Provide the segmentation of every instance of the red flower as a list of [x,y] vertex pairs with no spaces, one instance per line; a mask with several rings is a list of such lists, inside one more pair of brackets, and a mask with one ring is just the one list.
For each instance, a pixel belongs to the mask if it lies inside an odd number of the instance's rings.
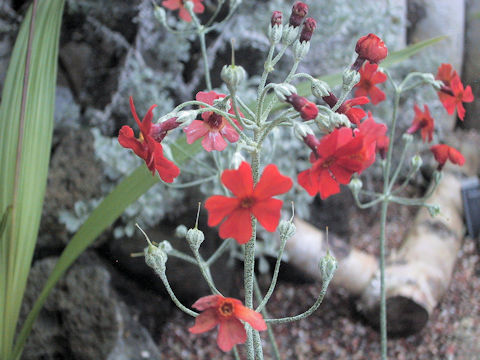
[[295,110],[299,112],[303,120],[308,121],[306,120],[311,120],[316,118],[318,114],[318,109],[315,103],[311,102],[304,97],[300,96],[296,94],[293,94],[287,97],[286,96],[286,101],[292,105]]
[[[211,111],[202,113],[203,121],[199,120],[194,120],[188,127],[184,129],[187,137],[187,143],[191,144],[203,136],[202,145],[207,152],[214,150],[221,151],[225,149],[227,145],[224,137],[231,143],[238,141],[239,135],[235,129],[230,124],[227,119]],[[199,92],[196,96],[196,100],[212,105],[216,99],[224,98],[227,95],[219,94],[213,91],[209,92]],[[229,113],[234,114],[234,110],[230,108]],[[233,121],[238,125],[237,120]]]
[[357,131],[355,136],[351,129],[344,127],[338,129],[334,129],[333,132],[323,137],[310,159],[313,164],[311,168],[302,172],[298,176],[298,182],[312,197],[318,193],[323,200],[332,195],[340,192],[340,184],[349,184],[352,175],[356,172],[361,172],[373,162],[375,158],[375,143],[377,136],[378,124],[371,128],[371,123],[366,121],[366,125]]
[[371,63],[377,64],[384,59],[385,59],[388,53],[388,50],[384,43],[377,35],[371,33],[367,35],[362,37],[358,40],[356,45],[355,50],[358,56],[355,62],[352,66],[352,68],[357,70],[361,67],[365,60],[367,60]]
[[312,18],[307,18],[304,22],[303,26],[299,40],[301,42],[310,41],[311,38],[315,30],[317,25],[316,21]]
[[465,109],[462,103],[465,102],[472,102],[474,98],[470,85],[465,88],[461,82],[460,77],[457,75],[453,76],[450,82],[450,86],[445,86],[437,93],[441,102],[446,110],[450,115],[454,113],[456,107],[458,114],[459,118],[463,121],[465,114]]
[[194,326],[189,328],[189,332],[195,334],[206,332],[212,329],[219,324],[219,329],[217,339],[217,343],[220,349],[225,352],[230,351],[234,345],[245,343],[247,338],[245,328],[241,321],[243,321],[251,325],[253,329],[260,331],[266,330],[267,326],[261,314],[244,306],[241,301],[233,298],[227,298],[220,295],[211,295],[200,298],[194,303],[192,307],[203,312],[196,317]]
[[362,168],[358,172],[359,174],[373,164],[375,160],[375,151],[379,152],[383,159],[382,153],[388,151],[389,142],[389,138],[385,135],[387,131],[387,125],[380,123],[376,123],[370,111],[368,114],[368,118],[358,126],[358,128],[354,130],[355,137],[363,137],[363,157],[364,159]]
[[232,237],[240,244],[246,244],[252,236],[251,215],[257,218],[261,225],[268,231],[273,232],[277,227],[279,222],[281,209],[283,201],[271,197],[287,192],[292,186],[291,179],[280,174],[276,166],[272,164],[266,166],[258,183],[254,186],[253,182],[252,169],[248,163],[242,162],[238,170],[225,170],[221,177],[222,183],[233,193],[234,197],[229,197],[218,195],[212,196],[206,200],[205,206],[208,211],[208,226],[215,226],[224,220],[219,229],[219,236],[224,239]]
[[172,10],[176,10],[180,9],[179,13],[179,17],[185,21],[189,23],[192,19],[189,13],[186,9],[184,5],[186,1],[192,1],[194,6],[192,11],[195,13],[204,13],[204,6],[202,3],[203,0],[164,0],[161,5],[166,8]]
[[435,145],[430,148],[437,162],[439,163],[438,168],[440,172],[448,159],[454,164],[457,164],[461,166],[464,164],[465,160],[463,156],[459,151],[454,148],[444,144],[438,144],[440,145]]
[[378,64],[373,64],[366,62],[359,71],[361,77],[359,83],[355,86],[356,90],[354,94],[356,98],[357,97],[364,96],[369,96],[373,104],[375,105],[386,99],[385,93],[374,85],[385,82],[387,78],[385,74],[378,70]]
[[453,77],[458,76],[457,72],[453,69],[452,64],[442,63],[438,69],[437,72],[435,79],[440,80],[446,85],[444,86],[450,86],[450,83],[453,78]]
[[157,171],[163,181],[170,183],[179,175],[180,171],[178,167],[172,162],[163,156],[163,149],[160,143],[167,131],[179,125],[172,119],[168,120],[165,128],[160,124],[156,124],[152,125],[153,109],[158,105],[152,105],[141,122],[138,117],[135,109],[132,96],[130,99],[130,107],[133,116],[140,129],[140,134],[138,140],[134,135],[133,129],[126,125],[121,128],[119,133],[118,140],[123,147],[132,149],[136,155],[144,160],[148,168],[153,174]]
[[378,137],[376,143],[376,150],[379,154],[382,159],[385,159],[388,152],[389,146],[389,137],[385,135]]
[[423,142],[425,142],[428,136],[428,142],[431,142],[433,138],[434,126],[434,120],[431,116],[427,105],[424,105],[424,112],[421,111],[419,107],[415,103],[414,107],[415,115],[412,126],[407,130],[407,133],[412,134],[421,129],[421,134]]

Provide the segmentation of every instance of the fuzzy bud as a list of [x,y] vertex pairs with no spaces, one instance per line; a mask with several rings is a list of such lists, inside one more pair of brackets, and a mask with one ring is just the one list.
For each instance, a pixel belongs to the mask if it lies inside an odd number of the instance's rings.
[[246,72],[244,68],[238,65],[224,65],[221,72],[221,76],[222,80],[226,83],[229,88],[236,89],[240,83],[244,81],[246,77]]
[[320,80],[314,79],[311,84],[311,89],[312,93],[316,98],[320,99],[324,97],[329,95],[331,90],[330,89],[329,85],[325,82]]
[[157,6],[159,5],[154,5],[154,15],[157,20],[163,25],[166,24],[167,20],[166,19],[166,12],[163,7]]
[[411,160],[411,165],[414,172],[418,171],[418,169],[422,166],[423,162],[422,158],[417,154],[418,155],[413,156]]
[[433,205],[427,204],[429,205],[426,205],[428,211],[431,217],[433,217],[437,216],[440,212],[440,206],[438,205]]
[[178,238],[184,238],[186,235],[188,230],[186,226],[182,224],[178,226],[177,227],[175,230],[175,236]]
[[304,3],[300,1],[298,1],[293,5],[291,14],[289,20],[289,25],[293,26],[294,27],[299,27],[308,12],[308,6]]
[[335,258],[331,255],[329,251],[327,251],[327,254],[323,257],[322,258],[320,262],[320,267],[323,281],[330,281],[333,277],[337,268],[337,262]]
[[193,250],[197,251],[202,243],[204,241],[205,237],[202,231],[195,228],[193,229],[190,229],[187,231],[186,238],[190,246]]
[[192,13],[194,10],[194,2],[190,0],[184,0],[183,3],[183,7],[190,13]]
[[299,38],[300,42],[308,42],[310,41],[314,31],[315,31],[317,25],[316,21],[312,18],[307,18],[305,21]]
[[144,250],[145,257],[145,261],[148,266],[154,269],[155,272],[161,277],[165,275],[166,267],[166,263],[168,259],[168,255],[161,247],[157,247],[151,244]]
[[296,232],[296,227],[293,223],[292,221],[289,221],[281,220],[278,229],[280,236],[286,239],[288,239],[294,236]]
[[282,39],[282,43],[287,46],[292,44],[296,39],[299,33],[299,27],[294,27],[288,24],[287,25],[283,27]]
[[310,49],[310,42],[306,41],[305,42],[301,42],[297,40],[294,44],[293,49],[294,57],[296,61],[300,61],[303,60],[308,53]]
[[283,29],[282,20],[283,22],[283,14],[279,11],[274,11],[271,18],[271,22],[269,27],[268,30],[268,37],[270,41],[271,44],[275,44],[279,43],[282,37]]
[[356,198],[363,186],[363,184],[361,180],[357,178],[353,178],[350,182],[348,186]]
[[241,164],[241,163],[245,161],[245,159],[242,155],[240,151],[236,151],[233,155],[231,161],[231,168],[236,169],[238,169]]
[[402,138],[405,143],[408,144],[412,143],[414,139],[413,135],[406,133],[402,135]]
[[335,112],[330,112],[329,115],[329,122],[331,126],[336,127],[351,127],[351,123],[347,116],[343,114]]
[[181,124],[180,127],[186,127],[192,123],[192,121],[196,119],[198,112],[197,110],[183,110],[175,114],[176,116],[176,122]]
[[294,123],[294,133],[296,137],[302,141],[308,135],[313,135],[314,133],[310,127],[308,125],[300,123]]
[[287,83],[282,83],[280,84],[276,84],[274,87],[274,91],[276,95],[280,101],[285,102],[287,101],[287,97],[291,96],[292,94],[296,94],[297,90],[296,90],[295,86],[292,85]]
[[358,71],[347,68],[343,73],[342,77],[343,79],[343,83],[342,87],[345,92],[349,91],[350,89],[360,81],[360,74]]

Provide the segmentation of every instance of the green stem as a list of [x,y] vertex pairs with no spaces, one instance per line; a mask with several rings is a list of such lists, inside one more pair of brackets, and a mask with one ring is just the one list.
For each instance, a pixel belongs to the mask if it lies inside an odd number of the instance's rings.
[[387,360],[387,330],[386,307],[386,299],[385,276],[385,240],[386,222],[388,206],[388,200],[384,199],[382,202],[381,212],[380,227],[380,282],[381,286],[380,291],[380,318],[381,340],[381,354],[382,360]]
[[182,304],[175,295],[173,291],[170,286],[168,279],[165,273],[161,274],[163,275],[159,275],[166,289],[172,300],[178,308],[187,314],[193,317],[199,316],[197,315],[199,314],[189,309]]
[[198,35],[200,42],[202,55],[203,59],[204,71],[205,80],[207,89],[210,91],[212,90],[212,86],[210,76],[208,60],[208,56],[206,48],[205,37],[205,33],[202,31],[198,33]]
[[212,293],[215,294],[222,295],[216,287],[212,278],[209,268],[206,264],[202,257],[197,249],[192,248],[192,253],[193,251],[196,261],[197,259],[198,266]]
[[206,262],[205,264],[209,267],[224,253],[226,249],[230,246],[232,238],[227,238],[229,239],[224,240],[220,246],[217,249],[210,257]]

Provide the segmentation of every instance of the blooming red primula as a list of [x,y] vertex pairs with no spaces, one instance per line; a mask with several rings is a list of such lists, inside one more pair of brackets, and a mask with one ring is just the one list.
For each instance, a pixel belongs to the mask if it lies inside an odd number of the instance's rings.
[[[355,108],[354,106],[363,105],[369,103],[369,99],[365,96],[361,96],[345,101],[335,112],[346,115],[349,119],[351,123],[359,125],[361,121],[367,114],[363,109],[359,108]],[[336,105],[338,99],[333,93],[329,93],[329,95],[321,98],[332,108]]]
[[444,144],[439,144],[431,147],[430,149],[434,155],[435,158],[438,163],[438,171],[442,170],[442,169],[445,164],[448,159],[454,164],[461,166],[465,163],[465,159],[459,151],[454,148]]
[[316,146],[316,150],[311,156],[312,167],[302,172],[298,176],[298,182],[312,197],[319,192],[321,198],[325,199],[332,195],[340,192],[340,184],[348,184],[351,178],[354,173],[360,173],[373,163],[375,159],[375,148],[377,139],[381,136],[385,135],[386,129],[386,125],[374,123],[373,118],[368,118],[354,133],[351,129],[344,127],[332,130],[333,132],[323,137],[319,144]]
[[441,80],[444,84],[446,86],[450,86],[450,83],[453,78],[453,77],[458,76],[457,72],[453,69],[452,64],[442,63],[438,69],[437,74],[435,78],[437,80]]
[[441,102],[446,110],[450,115],[454,113],[456,107],[458,116],[463,122],[466,111],[462,102],[472,102],[474,98],[471,87],[470,86],[464,87],[458,75],[455,76],[453,76],[450,82],[450,86],[445,86],[437,93]]
[[224,239],[233,238],[240,244],[248,243],[252,235],[251,215],[253,215],[266,230],[272,232],[277,228],[280,218],[280,213],[283,201],[272,197],[287,192],[292,187],[292,181],[289,177],[281,175],[275,164],[271,164],[266,166],[257,184],[254,186],[251,166],[246,162],[242,162],[237,170],[225,170],[221,177],[222,183],[233,193],[234,197],[215,195],[206,200],[205,206],[208,211],[208,226],[215,226],[221,223],[219,230],[219,236]]
[[[221,151],[225,149],[227,145],[225,138],[232,143],[238,141],[239,137],[238,133],[224,117],[211,111],[207,112],[203,112],[202,115],[203,121],[199,120],[194,120],[188,127],[184,129],[187,139],[187,143],[191,144],[203,136],[202,145],[207,152],[214,150]],[[214,100],[223,98],[227,95],[219,94],[213,91],[208,92],[198,92],[195,99],[213,106]],[[232,108],[228,112],[234,116],[234,111]],[[241,130],[241,127],[235,119],[234,121]],[[243,116],[241,112],[239,116]]]
[[356,89],[354,93],[355,97],[365,96],[369,96],[371,100],[373,105],[376,105],[382,101],[386,99],[385,93],[379,89],[376,85],[385,82],[387,78],[385,74],[378,70],[378,65],[367,62],[360,68],[359,72],[361,77],[359,83],[355,85]]
[[133,130],[130,126],[122,126],[119,133],[118,140],[122,146],[133,150],[135,154],[144,160],[148,168],[154,175],[157,170],[163,181],[170,183],[179,175],[180,171],[178,167],[172,162],[164,157],[162,145],[160,143],[168,130],[178,126],[174,119],[170,119],[166,121],[167,127],[162,126],[162,124],[152,124],[153,110],[157,105],[152,105],[145,116],[142,121],[139,120],[134,105],[132,96],[130,98],[130,106],[132,114],[136,122],[140,129],[140,134],[138,140],[135,136]]
[[161,5],[166,8],[172,10],[176,10],[180,9],[179,13],[179,17],[188,23],[192,20],[191,16],[185,7],[185,1],[193,1],[193,13],[203,13],[205,8],[202,2],[204,0],[164,0]]
[[424,105],[424,112],[421,111],[419,107],[415,103],[414,107],[415,115],[411,128],[407,129],[407,133],[412,134],[420,130],[423,142],[427,141],[427,137],[429,142],[431,142],[433,138],[434,126],[434,120],[431,116],[427,105]]
[[219,325],[219,329],[217,339],[217,343],[220,349],[225,352],[230,351],[234,345],[245,343],[247,337],[245,328],[241,321],[243,321],[251,325],[253,329],[260,331],[265,331],[267,326],[261,314],[244,306],[241,301],[233,298],[227,298],[220,295],[212,295],[199,298],[192,307],[203,312],[196,317],[194,326],[189,328],[189,332],[195,334],[206,332]]

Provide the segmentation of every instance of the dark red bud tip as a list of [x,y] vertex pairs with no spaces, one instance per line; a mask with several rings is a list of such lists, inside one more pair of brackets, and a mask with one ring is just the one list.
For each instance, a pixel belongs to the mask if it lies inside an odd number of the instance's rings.
[[309,41],[310,41],[311,38],[316,28],[317,23],[316,22],[313,18],[307,18],[304,23],[300,37],[300,42]]
[[292,105],[295,110],[299,112],[304,121],[315,119],[318,114],[318,109],[315,103],[310,102],[309,100],[304,97],[300,96],[296,94],[293,94],[287,97],[286,96],[286,101]]
[[367,60],[371,63],[377,64],[384,59],[385,59],[388,54],[388,50],[383,41],[379,37],[371,33],[367,35],[360,38],[357,42],[355,50],[359,58],[363,60]]
[[304,3],[300,1],[297,1],[293,6],[291,15],[289,20],[289,24],[294,27],[299,27],[308,12],[308,6]]
[[271,19],[271,25],[272,27],[276,25],[280,26],[281,25],[282,25],[283,20],[283,16],[282,12],[278,11],[273,11]]

